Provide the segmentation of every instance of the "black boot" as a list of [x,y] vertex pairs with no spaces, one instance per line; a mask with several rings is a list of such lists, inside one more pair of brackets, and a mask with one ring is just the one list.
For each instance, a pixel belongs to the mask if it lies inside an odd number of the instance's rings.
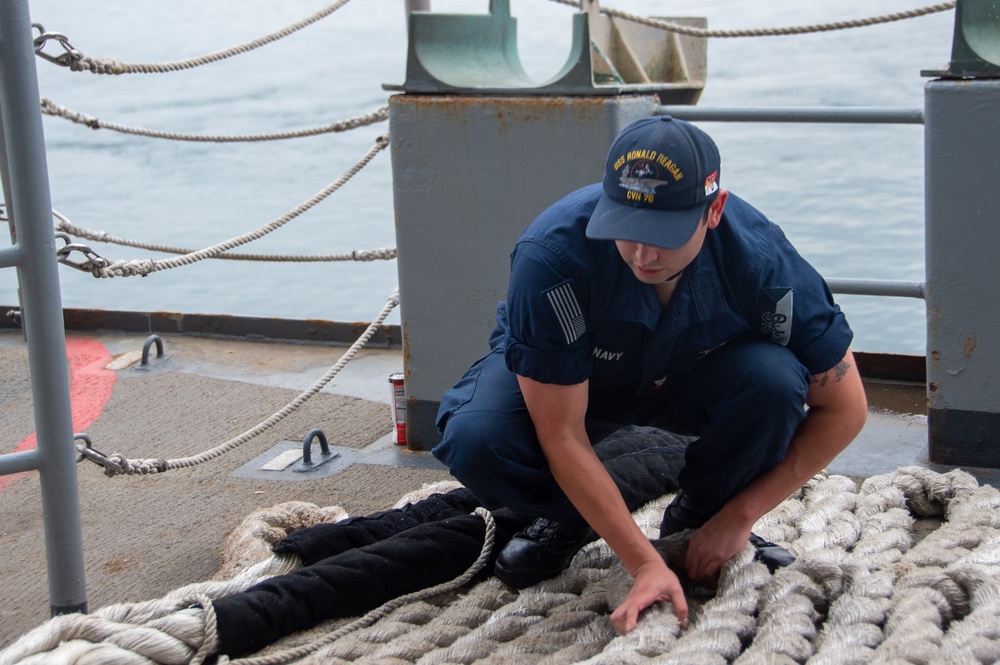
[[696,508],[692,500],[683,490],[679,490],[674,498],[665,510],[660,527],[660,538],[689,529],[696,529],[703,525],[711,515]]
[[502,582],[519,589],[527,587],[554,576],[567,568],[575,554],[586,544],[597,540],[598,536],[586,522],[570,525],[565,525],[539,517],[528,528],[514,536],[499,554],[495,566],[495,574]]

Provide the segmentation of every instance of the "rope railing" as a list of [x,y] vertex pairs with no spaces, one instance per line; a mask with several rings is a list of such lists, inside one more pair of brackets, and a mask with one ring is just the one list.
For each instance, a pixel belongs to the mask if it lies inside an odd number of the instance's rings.
[[[98,58],[85,55],[71,45],[67,36],[57,32],[46,32],[43,26],[35,24],[40,33],[34,40],[36,54],[49,61],[72,70],[114,75],[146,73],[164,73],[190,69],[245,53],[283,38],[328,16],[346,4],[350,0],[339,0],[310,16],[281,30],[233,47],[201,56],[180,61],[156,64],[127,63],[113,58]],[[603,14],[685,35],[707,38],[730,38],[798,35],[858,28],[915,18],[954,9],[957,3],[951,1],[908,10],[858,19],[797,26],[746,29],[712,30],[680,25],[657,19],[645,17],[612,8],[600,8]],[[44,52],[45,45],[53,40],[63,46],[64,52],[56,56]],[[558,3],[575,7],[581,6],[579,0],[551,0]]]
[[[785,27],[723,30],[711,30],[676,24],[657,19],[645,17],[611,8],[601,7],[601,13],[684,35],[707,38],[726,38],[763,37],[797,35],[851,29],[910,19],[954,9],[957,4],[953,1],[903,11],[866,18],[817,24]],[[580,5],[579,0],[551,0],[557,3],[576,7]]]
[[[66,36],[60,33],[47,33],[41,25],[35,25],[41,34],[34,40],[36,54],[56,64],[67,67],[73,71],[86,71],[96,74],[120,75],[129,74],[164,73],[190,69],[245,53],[284,38],[330,15],[348,3],[351,0],[338,0],[304,19],[282,29],[259,38],[233,47],[186,60],[157,64],[128,63],[112,58],[97,58],[84,55],[70,44]],[[58,41],[65,50],[60,56],[54,57],[44,52],[45,44],[50,41]]]
[[[276,425],[293,413],[325,387],[364,347],[376,333],[389,314],[399,303],[398,290],[391,294],[382,310],[359,337],[326,373],[309,388],[267,419],[239,435],[220,445],[196,455],[177,459],[131,459],[120,453],[114,453],[101,460],[92,460],[105,468],[105,474],[109,476],[122,475],[142,475],[162,473],[172,469],[193,467],[217,458],[235,449]],[[79,444],[78,450],[82,449],[83,444]]]
[[[375,144],[360,160],[339,178],[312,197],[295,208],[269,223],[255,230],[204,249],[184,254],[173,259],[157,260],[127,260],[111,261],[95,255],[89,248],[70,245],[60,250],[60,260],[73,266],[92,273],[96,277],[103,278],[145,276],[155,272],[193,264],[202,260],[219,257],[226,251],[261,238],[278,229],[324,200],[335,192],[369,163],[376,155],[387,147],[389,142],[389,134],[384,134],[376,139]],[[69,260],[69,248],[85,250],[88,260],[82,263],[76,264]]]
[[41,110],[43,114],[62,118],[95,130],[104,129],[132,135],[181,141],[225,143],[240,142],[259,142],[308,137],[331,133],[343,132],[385,121],[389,118],[388,107],[382,107],[372,112],[328,125],[305,129],[263,134],[228,135],[208,135],[171,132],[128,126],[103,120],[60,105],[48,98],[42,97],[41,102]]
[[[348,253],[317,255],[253,254],[227,252],[210,258],[214,260],[225,260],[267,262],[341,262],[346,261],[367,262],[381,260],[391,260],[396,258],[397,252],[395,248],[378,248],[366,250],[354,250]],[[58,211],[53,210],[53,215],[56,219],[55,230],[58,232],[94,241],[171,254],[183,255],[193,253],[197,250],[134,240],[116,236],[104,231],[97,231],[77,226]],[[89,251],[92,258],[103,259],[92,250],[80,245],[81,251]],[[0,214],[5,209],[0,205]],[[87,271],[93,271],[91,266]]]

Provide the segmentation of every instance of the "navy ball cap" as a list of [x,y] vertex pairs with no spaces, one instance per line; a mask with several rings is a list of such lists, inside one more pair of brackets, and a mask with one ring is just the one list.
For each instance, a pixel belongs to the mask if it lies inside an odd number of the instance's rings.
[[589,221],[586,233],[591,238],[633,241],[664,248],[675,248],[686,244],[693,236],[707,204],[715,198],[719,190],[720,158],[717,146],[707,134],[688,122],[668,116],[659,116],[639,120],[626,127],[614,141],[608,155],[602,195]]

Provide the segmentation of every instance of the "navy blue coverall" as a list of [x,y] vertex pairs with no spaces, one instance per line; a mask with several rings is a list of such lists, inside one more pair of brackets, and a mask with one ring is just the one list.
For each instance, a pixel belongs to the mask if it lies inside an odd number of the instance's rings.
[[505,506],[518,513],[572,524],[582,519],[556,482],[548,467],[518,385],[517,373],[539,382],[572,385],[590,380],[586,425],[593,444],[626,424],[650,426],[696,437],[687,447],[679,486],[708,518],[756,477],[780,463],[805,413],[806,394],[812,376],[833,368],[847,353],[853,334],[822,277],[794,249],[780,229],[749,204],[730,193],[720,225],[708,233],[701,251],[684,271],[666,308],[661,305],[652,286],[637,280],[612,241],[586,238],[585,227],[602,191],[599,183],[573,192],[546,210],[527,228],[513,250],[507,302],[500,302],[489,351],[443,396],[437,422],[444,438],[432,452],[487,508]]

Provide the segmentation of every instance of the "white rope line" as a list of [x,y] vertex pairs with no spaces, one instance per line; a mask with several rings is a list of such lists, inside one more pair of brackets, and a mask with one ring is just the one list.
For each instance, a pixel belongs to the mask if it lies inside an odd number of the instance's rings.
[[[197,455],[178,459],[147,459],[131,460],[119,453],[109,454],[108,459],[121,467],[121,473],[129,475],[161,473],[173,469],[192,467],[216,458],[231,451],[279,423],[316,394],[340,372],[357,354],[378,330],[388,315],[399,303],[398,291],[392,294],[379,314],[369,325],[363,333],[328,371],[312,386],[266,420],[227,442]],[[109,476],[120,475],[117,471],[107,466],[104,472]]]
[[[698,37],[726,38],[780,36],[824,32],[864,27],[913,18],[954,9],[957,3],[952,1],[911,10],[907,10],[868,18],[800,26],[770,28],[723,30],[712,30],[680,25],[657,19],[649,18],[610,8],[600,7],[601,13],[680,34]],[[580,6],[579,0],[551,0],[558,3],[576,7]]]
[[[213,600],[244,591],[262,581],[301,567],[301,562],[295,557],[273,555],[230,581],[188,586],[173,593],[161,600],[110,606],[89,615],[75,614],[57,617],[22,637],[0,654],[0,665],[47,663],[101,663],[105,665],[128,665],[158,663],[199,665],[217,652],[220,646]],[[404,605],[459,589],[481,571],[492,552],[495,536],[495,522],[487,509],[477,508],[475,512],[485,523],[483,546],[476,560],[460,575],[452,580],[398,597],[311,643],[265,656],[231,660],[223,654],[215,661],[220,665],[231,663],[246,665],[278,665],[298,659],[357,630],[371,625]]]
[[228,250],[256,240],[274,231],[313,207],[331,195],[363,168],[381,151],[385,149],[389,141],[388,133],[377,138],[374,146],[353,166],[339,178],[318,193],[289,212],[259,229],[201,250],[185,254],[176,258],[163,260],[151,260],[112,261],[104,266],[96,266],[91,270],[95,277],[108,278],[116,277],[145,276],[157,271],[165,270],[192,264],[205,259],[217,257]]
[[338,0],[304,19],[282,29],[259,38],[233,47],[190,59],[162,64],[143,64],[123,62],[113,58],[98,58],[86,56],[71,60],[69,66],[72,71],[88,71],[95,74],[110,74],[163,73],[190,69],[245,53],[288,36],[330,15],[345,5],[350,0]]
[[207,135],[179,133],[133,127],[105,121],[60,105],[44,96],[41,100],[41,110],[43,114],[62,118],[95,130],[106,129],[125,134],[182,141],[223,143],[230,142],[258,142],[307,137],[330,133],[337,133],[351,130],[387,120],[389,116],[388,107],[382,107],[372,112],[325,126],[291,131],[262,134],[230,135]]
[[[108,606],[87,614],[69,614],[56,617],[21,637],[0,654],[0,665],[59,663],[74,664],[79,662],[98,663],[105,665],[127,665],[154,663],[194,663],[197,653],[210,654],[217,646],[218,638],[214,631],[214,610],[207,616],[204,608],[211,608],[211,600],[241,592],[266,579],[291,572],[303,564],[297,557],[272,555],[265,560],[248,568],[230,580],[197,583],[175,590],[161,599]],[[91,660],[81,660],[85,654]]]
[[[354,250],[348,253],[320,255],[245,254],[229,252],[208,258],[218,260],[229,260],[267,262],[332,262],[345,261],[368,262],[379,260],[391,260],[396,258],[397,252],[395,248],[377,248],[368,250]],[[166,253],[182,255],[192,253],[196,250],[139,241],[116,236],[104,231],[97,231],[77,226],[66,217],[54,209],[52,215],[56,218],[55,231],[95,241]]]
[[[603,540],[586,547],[563,574],[517,593],[491,578],[441,603],[424,600],[467,583],[489,555],[486,543],[475,565],[454,582],[399,598],[346,625],[330,622],[286,639],[256,656],[232,662],[244,665],[399,662],[439,665],[502,658],[511,662],[582,663],[593,665],[732,662],[742,665],[773,663],[922,662],[995,663],[1000,656],[1000,492],[957,469],[944,475],[913,466],[866,480],[860,488],[846,477],[819,475],[753,527],[764,538],[775,537],[798,557],[792,565],[770,574],[749,545],[724,566],[716,593],[687,589],[693,620],[682,632],[668,605],[651,607],[630,634],[619,637],[608,622],[615,579],[625,579],[624,594],[630,578]],[[88,617],[56,617],[0,653],[0,665],[67,665],[84,662],[123,664],[158,662],[187,663],[219,651],[209,613],[202,611],[219,590],[191,585],[160,601],[105,608]],[[668,495],[633,514],[647,535],[657,526]],[[916,545],[915,519],[935,515],[944,520]],[[235,589],[274,563],[268,559],[239,575]],[[181,660],[166,659],[173,651],[186,654]],[[73,660],[84,652],[95,660]]]

